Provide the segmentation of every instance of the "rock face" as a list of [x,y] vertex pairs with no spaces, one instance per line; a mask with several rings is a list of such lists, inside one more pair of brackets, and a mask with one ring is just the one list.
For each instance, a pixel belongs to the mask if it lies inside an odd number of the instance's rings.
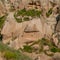
[[[59,4],[59,2],[60,0],[33,0],[35,3],[36,1],[42,4],[39,5],[39,8],[42,8],[43,12],[43,14],[39,17],[41,18],[38,18],[36,17],[29,21],[25,21],[21,23],[17,23],[14,17],[15,10],[14,12],[10,12],[9,10],[7,18],[3,27],[1,33],[3,36],[3,41],[2,42],[6,44],[6,43],[11,47],[15,49],[23,48],[23,46],[27,43],[25,42],[38,41],[36,40],[40,39],[44,37],[50,39],[48,38],[53,38],[53,41],[58,48],[60,48],[60,41],[57,40],[60,39],[60,32],[59,34],[60,30],[60,15],[57,19],[57,22],[56,19],[57,13],[56,15],[57,8]],[[56,53],[53,57],[52,59],[50,59],[52,58],[48,56],[44,54],[45,53],[39,54],[31,53],[31,54],[24,52],[25,53],[33,58],[34,60],[60,60],[60,53]],[[14,6],[15,4],[15,8],[16,10],[18,6],[20,9],[26,8],[24,7],[28,6],[28,3],[33,1],[31,0],[11,0],[11,4],[12,2]],[[53,10],[52,14],[48,17],[46,17],[46,11],[47,13],[50,8],[53,8]],[[1,2],[0,1],[1,4],[0,5],[2,5],[0,8],[0,11],[4,12],[4,7]],[[53,4],[53,2],[57,4],[55,7],[52,7],[52,6],[49,1],[52,1]],[[44,51],[45,50],[49,50],[49,47],[47,46],[43,46]],[[54,33],[56,34],[52,36],[52,35],[54,32],[55,29],[57,33]],[[35,45],[37,46],[32,46],[35,47],[37,50],[39,46]],[[5,60],[1,57],[0,55],[0,60]],[[37,6],[31,5],[33,9],[33,7],[35,7]],[[8,10],[8,6],[6,9]],[[59,37],[55,37],[58,36],[59,35]],[[48,53],[50,53],[49,51]]]
[[[56,16],[54,15],[54,13],[51,14],[48,18],[47,17],[44,17],[43,16],[39,18],[33,18],[32,20],[29,21],[23,22],[22,23],[17,23],[14,17],[14,12],[9,12],[6,21],[5,21],[5,24],[1,32],[1,34],[3,34],[3,42],[6,43],[10,42],[11,43],[11,47],[13,43],[15,44],[15,42],[18,48],[18,45],[20,46],[19,44],[23,44],[23,42],[25,42],[29,40],[30,41],[30,40],[37,40],[43,37],[47,37],[47,38],[50,38],[53,32],[54,33],[54,27],[56,23]],[[45,16],[47,15],[45,14],[47,10],[49,10],[49,8],[51,8],[51,7],[49,7],[50,5],[49,5],[49,2],[50,0],[47,1],[47,0],[37,0],[41,2],[42,8],[44,8],[45,9],[44,12],[45,12],[44,14]],[[22,4],[24,4],[25,5],[24,3],[26,2],[26,4],[32,0],[30,0],[27,2],[27,0],[22,0]],[[19,43],[17,42],[19,40]],[[45,3],[43,4],[43,2]],[[34,25],[36,26],[34,27]],[[33,0],[36,1],[36,0]],[[28,30],[28,33],[27,33]],[[28,27],[26,28],[26,27]],[[25,30],[25,29],[27,29]],[[11,40],[13,40],[11,41]],[[47,7],[47,8],[46,8]],[[55,9],[54,10],[55,10]],[[21,42],[21,43],[20,43]]]
[[46,28],[45,26],[46,32],[45,32],[47,35],[48,37],[50,35],[51,36],[53,32],[54,34],[54,29],[56,22],[56,17],[52,15],[48,18],[47,17],[46,24]]
[[12,36],[12,35],[14,32],[16,23],[13,16],[13,13],[11,13],[8,15],[3,28],[1,32],[1,34],[5,35],[4,36],[3,39],[7,39]]
[[53,36],[54,41],[55,45],[59,47],[60,49],[59,45],[60,47],[60,15],[57,15],[56,20],[57,22],[55,26],[55,34]]
[[[46,20],[47,22],[45,22],[43,23],[44,19],[40,19],[40,18],[35,18],[30,21],[27,21],[22,23],[17,23],[16,20],[15,20],[13,15],[15,14],[11,12],[9,13],[9,15],[8,15],[4,26],[1,32],[1,34],[3,34],[3,41],[4,43],[8,43],[9,42],[10,43],[10,46],[12,46],[18,49],[20,46],[24,45],[24,42],[26,42],[26,41],[34,41],[40,39],[45,36],[47,37],[48,36],[49,37],[51,36],[54,29],[51,28],[51,26],[53,26],[55,24],[55,17],[51,17]],[[27,29],[29,32],[26,32],[26,30],[25,31],[26,27],[27,27]],[[16,43],[16,46],[15,46]],[[28,27],[27,26],[28,26]],[[11,41],[12,40],[12,41]]]

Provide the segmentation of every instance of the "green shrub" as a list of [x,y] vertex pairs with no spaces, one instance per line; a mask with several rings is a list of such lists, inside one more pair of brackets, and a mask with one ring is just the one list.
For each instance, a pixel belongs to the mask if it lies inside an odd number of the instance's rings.
[[48,12],[47,11],[46,15],[48,18],[52,13],[52,8],[50,8]]
[[40,17],[40,16],[42,12],[37,10],[31,9],[33,10],[30,10],[26,11],[25,15],[33,17],[36,17],[34,16]]
[[[29,17],[33,17],[32,18],[36,17],[40,17],[40,16],[42,12],[43,11],[33,10],[35,9],[25,11],[27,10],[25,9],[21,9],[23,10],[20,10],[16,12],[15,12],[14,16],[17,22],[19,23],[20,21],[23,22],[23,21],[16,17],[21,16],[22,16],[23,19],[24,17],[24,21],[29,21],[30,20]],[[26,16],[28,17],[25,17]]]
[[35,10],[28,10],[27,12],[26,10],[26,15],[29,16],[34,17],[35,15]]
[[37,17],[41,17],[40,16],[42,13],[42,11],[37,11],[37,9],[35,13]]
[[24,20],[25,21],[29,21],[29,17],[24,17],[23,21]]
[[53,48],[52,46],[50,50],[55,53],[58,52],[60,52],[60,48],[53,46]]
[[16,20],[19,24],[20,23],[22,22],[22,18],[18,19],[20,18],[16,18]]
[[23,49],[23,50],[27,52],[32,53],[32,47],[27,45],[25,45]]
[[14,17],[18,23],[21,23],[22,22],[22,18],[18,18],[17,19],[16,14],[15,12]]
[[2,28],[5,21],[6,16],[2,16],[1,18],[0,16],[0,28]]
[[23,15],[21,16],[25,15],[26,9],[24,8],[25,9],[19,10],[17,12],[17,16]]

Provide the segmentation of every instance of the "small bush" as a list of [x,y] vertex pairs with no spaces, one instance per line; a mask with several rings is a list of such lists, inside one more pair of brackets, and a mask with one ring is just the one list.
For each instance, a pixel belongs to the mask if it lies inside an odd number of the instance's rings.
[[52,52],[57,53],[55,52],[60,52],[60,49],[56,47],[52,47],[51,50]]
[[6,16],[2,16],[1,18],[0,16],[0,28],[2,28],[5,21]]
[[15,14],[14,13],[14,17],[18,23],[21,23],[22,22],[22,18],[17,18]]
[[21,16],[25,15],[26,9],[24,7],[24,9],[17,11],[17,16],[23,15]]
[[29,17],[24,17],[23,21],[24,20],[25,21],[29,21]]
[[23,49],[25,51],[31,53],[32,51],[32,47],[27,45],[25,45]]
[[20,18],[16,18],[17,20],[17,22],[21,23],[22,22],[22,18],[18,19]]
[[48,12],[47,11],[46,15],[48,18],[52,13],[52,8],[50,8]]

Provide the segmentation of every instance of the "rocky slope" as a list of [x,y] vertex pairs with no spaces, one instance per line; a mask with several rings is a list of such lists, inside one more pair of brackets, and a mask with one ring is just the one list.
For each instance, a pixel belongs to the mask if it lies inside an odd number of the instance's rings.
[[[26,45],[26,42],[32,42],[32,41],[34,42],[39,40],[40,39],[45,38],[52,41],[53,42],[55,46],[53,47],[57,46],[57,48],[60,48],[59,45],[60,47],[60,41],[59,43],[60,36],[59,31],[60,33],[60,28],[59,24],[60,26],[60,21],[58,20],[60,20],[59,16],[60,18],[59,13],[59,8],[60,4],[59,2],[60,0],[27,0],[29,1],[25,0],[12,0],[14,1],[10,0],[6,0],[4,1],[0,1],[1,5],[0,3],[1,12],[0,16],[2,16],[7,15],[5,20],[4,23],[2,23],[1,34],[3,36],[2,41],[4,43],[9,45],[7,46],[13,47],[11,48],[18,49],[23,48],[24,45]],[[41,60],[39,59],[43,60],[44,57],[46,59],[44,60],[49,60],[52,58],[50,57],[45,55],[44,53],[40,55],[39,53],[39,55],[34,53],[26,53],[27,55],[32,56],[30,55],[35,56],[34,58],[32,57],[33,59],[37,59]],[[0,19],[1,23],[2,21],[1,17]],[[25,52],[23,53],[25,54]],[[37,57],[38,56],[40,57]]]

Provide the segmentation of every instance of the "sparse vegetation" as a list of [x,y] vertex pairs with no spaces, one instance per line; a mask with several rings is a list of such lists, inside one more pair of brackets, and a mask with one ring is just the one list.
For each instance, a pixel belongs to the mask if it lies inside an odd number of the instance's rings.
[[[31,58],[32,58],[35,60],[40,60],[40,55],[41,57],[41,59],[48,58],[43,55],[46,55],[51,56],[49,57],[56,55],[54,54],[58,52],[59,54],[60,52],[60,45],[59,47],[60,43],[60,33],[58,32],[56,31],[59,31],[60,27],[57,27],[58,24],[58,20],[60,20],[60,17],[56,18],[56,17],[59,13],[60,8],[58,7],[60,7],[59,2],[54,0],[55,1],[49,1],[51,0],[47,1],[49,0],[45,1],[39,0],[40,1],[35,0],[37,1],[34,0],[34,1],[31,0],[31,3],[29,0],[28,2],[26,1],[27,2],[25,6],[25,2],[24,0],[22,1],[23,0],[17,1],[18,0],[14,1],[10,1],[6,0],[7,1],[1,0],[0,3],[1,3],[0,6],[1,4],[0,9],[1,15],[8,13],[6,14],[8,14],[7,19],[6,18],[6,15],[0,17],[0,28],[2,32],[0,32],[0,54],[1,52],[0,56],[1,54],[3,59],[4,58],[6,60],[32,60]],[[5,44],[2,43],[2,39],[6,40],[7,43]],[[60,60],[60,59],[57,55],[57,57],[52,60]],[[52,36],[55,34],[52,34],[52,32],[55,33],[57,32],[58,33],[56,36]],[[32,55],[32,57],[30,58],[31,57],[29,57],[23,54],[26,54],[30,56]],[[4,23],[6,19],[7,21],[7,23],[5,23],[5,27],[4,24]],[[38,38],[42,37],[44,36],[44,38],[40,39]],[[29,42],[25,44],[24,43],[25,41]],[[22,25],[21,25],[17,23],[22,23]],[[56,27],[55,31],[53,31],[55,26],[55,29]],[[50,38],[50,37],[52,37],[52,41]],[[55,38],[56,40],[58,42],[55,42]],[[17,41],[19,40],[24,40],[22,41]],[[16,44],[16,47],[13,45]],[[45,38],[49,38],[50,39],[47,39]],[[20,49],[17,48],[21,47]],[[24,23],[21,22],[26,22]],[[9,38],[9,43],[8,41]],[[39,39],[37,40],[34,39]],[[29,40],[34,40],[32,41]],[[14,50],[17,49],[19,50]],[[56,19],[57,21],[55,21]],[[4,26],[4,28],[2,27]],[[11,38],[11,42],[10,40]],[[5,42],[4,40],[3,42]],[[14,49],[12,48],[16,48]],[[22,9],[23,8],[25,9]],[[48,18],[50,19],[47,19]],[[33,21],[30,21],[31,20]],[[23,45],[25,46],[22,46]],[[42,55],[44,56],[41,56]]]
[[24,17],[23,21],[24,20],[25,21],[29,21],[29,17]]
[[52,8],[50,8],[46,14],[47,18],[48,17],[52,14]]
[[15,9],[15,8],[11,2],[11,4],[10,11],[14,11]]
[[24,46],[24,51],[31,53],[32,53],[32,47],[27,45]]
[[[38,49],[38,55],[40,52],[44,52],[46,55],[51,56],[55,54],[53,53],[60,52],[60,48],[56,47],[50,40],[43,38],[37,41],[33,42],[30,44],[23,46],[24,48],[21,50],[23,51],[31,53],[31,52],[35,52],[36,53]],[[38,46],[39,44],[39,48],[36,50],[34,50],[33,46],[37,44]],[[48,50],[44,50],[44,48],[42,47],[47,46],[50,48]],[[51,53],[50,54],[46,52],[50,51]]]
[[0,18],[0,28],[2,28],[6,18],[6,15],[5,15],[1,17]]
[[[29,17],[33,17],[32,18],[36,17],[40,17],[40,16],[42,12],[43,11],[33,10],[35,9],[29,10],[26,11],[26,9],[24,9],[17,11],[14,15],[14,16],[17,22],[24,22],[22,20],[22,19],[23,18],[25,18],[23,20],[25,21],[29,21],[30,20]],[[23,17],[22,18],[21,18],[18,18],[18,16],[22,16]],[[28,17],[25,17],[26,16]],[[21,21],[19,21],[19,20],[20,20]]]
[[4,54],[2,56],[7,60],[32,60],[32,59],[18,51],[19,50],[15,50],[9,47],[1,42],[0,43],[0,52]]

